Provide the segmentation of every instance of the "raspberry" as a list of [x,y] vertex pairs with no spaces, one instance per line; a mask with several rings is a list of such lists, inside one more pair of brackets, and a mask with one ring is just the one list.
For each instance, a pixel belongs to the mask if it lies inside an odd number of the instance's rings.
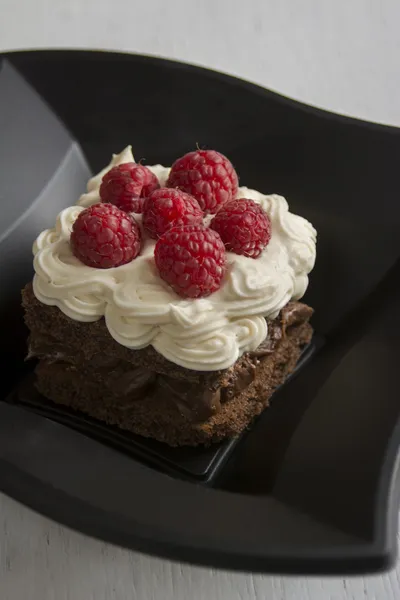
[[186,193],[176,189],[161,188],[157,190],[145,201],[143,209],[143,225],[150,237],[157,239],[169,229],[176,226],[191,225],[201,224],[203,219],[203,213],[198,203],[193,197]]
[[270,241],[271,235],[271,224],[268,216],[259,204],[249,199],[241,198],[225,204],[212,220],[209,227],[218,232],[228,251],[247,256],[253,258],[257,258]]
[[205,297],[219,289],[225,272],[226,264],[226,253],[222,241],[217,233],[201,225],[188,225],[181,227],[175,227],[169,230],[157,241],[154,252],[156,265],[159,271],[161,278],[169,284],[177,294],[184,297],[193,298]]
[[160,187],[157,177],[147,168],[139,164],[131,162],[122,164],[114,167],[104,175],[100,189],[100,195],[102,202],[111,203],[126,212],[142,213],[144,201],[152,192]]
[[194,196],[205,213],[216,213],[221,206],[236,196],[238,185],[238,177],[231,163],[224,155],[212,150],[198,150],[189,153],[175,161],[171,169],[167,183],[167,187],[176,187]]
[[130,262],[139,254],[141,247],[141,233],[138,225],[132,217],[111,204],[103,204],[99,203],[91,206],[81,212],[73,225],[70,241],[73,253],[79,260],[90,267],[101,268],[107,268],[116,267]]

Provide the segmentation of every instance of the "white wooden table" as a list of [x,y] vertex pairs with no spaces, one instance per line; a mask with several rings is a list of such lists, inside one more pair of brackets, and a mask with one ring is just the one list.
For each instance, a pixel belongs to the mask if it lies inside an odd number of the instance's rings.
[[[379,122],[400,126],[400,2],[396,0],[235,0],[148,0],[144,3],[137,0],[18,0],[0,0],[0,50],[42,47],[69,47],[114,49],[160,55],[205,65],[247,78],[300,100],[339,112]],[[85,537],[53,523],[0,494],[0,600],[361,600],[394,600],[400,598],[399,567],[389,575],[349,579],[294,578],[242,575],[180,565],[119,549]]]

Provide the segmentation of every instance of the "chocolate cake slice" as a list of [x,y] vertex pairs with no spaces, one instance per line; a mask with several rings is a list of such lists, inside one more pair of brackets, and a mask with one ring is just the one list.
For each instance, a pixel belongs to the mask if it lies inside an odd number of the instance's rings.
[[130,145],[112,158],[110,164],[88,181],[86,193],[59,214],[53,228],[41,231],[33,246],[35,277],[22,293],[26,322],[30,330],[29,356],[37,358],[37,389],[48,399],[106,423],[174,446],[207,444],[238,436],[267,405],[273,392],[294,368],[313,331],[309,323],[312,309],[298,301],[304,295],[316,256],[316,230],[307,220],[290,212],[286,198],[238,186],[238,175],[228,158],[217,151],[197,149],[177,159],[170,168],[161,165],[145,166],[135,162]]
[[167,360],[150,346],[137,350],[132,350],[116,342],[111,336],[103,319],[93,322],[82,322],[71,319],[56,307],[43,304],[35,296],[30,283],[23,291],[23,303],[26,323],[30,331],[29,346],[29,357],[39,359],[36,369],[38,390],[48,399],[84,413],[102,421],[146,437],[150,437],[174,446],[208,444],[239,435],[268,404],[273,392],[294,368],[304,347],[311,340],[312,330],[309,320],[313,310],[301,302],[288,302],[275,320],[267,320],[268,336],[255,351],[244,353],[232,367],[218,371],[197,371],[184,368]]

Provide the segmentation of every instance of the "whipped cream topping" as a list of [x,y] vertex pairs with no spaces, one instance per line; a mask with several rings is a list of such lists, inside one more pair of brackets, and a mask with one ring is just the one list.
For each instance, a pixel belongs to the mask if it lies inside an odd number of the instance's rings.
[[[159,277],[154,260],[155,240],[145,239],[141,254],[129,264],[109,269],[98,269],[86,266],[73,255],[69,242],[73,223],[84,208],[99,201],[99,189],[103,175],[115,165],[133,161],[131,147],[127,147],[120,155],[113,155],[111,163],[88,182],[87,193],[83,194],[76,205],[63,210],[57,218],[55,227],[40,233],[33,247],[35,272],[33,287],[36,296],[43,304],[56,306],[73,320],[89,322],[104,318],[110,334],[117,342],[131,349],[140,349],[150,345],[167,359],[183,367],[200,371],[213,371],[229,367],[245,352],[255,350],[267,335],[266,317],[274,319],[288,301],[302,297],[308,285],[308,274],[314,266],[316,254],[316,231],[307,220],[289,212],[287,201],[280,195],[266,195],[240,186],[237,197],[250,198],[259,203],[270,217],[272,234],[268,245],[256,260],[227,252],[228,269],[222,287],[209,297],[194,300],[182,299]],[[160,165],[149,167],[164,185],[170,169]],[[140,223],[142,215],[135,215],[135,219]]]

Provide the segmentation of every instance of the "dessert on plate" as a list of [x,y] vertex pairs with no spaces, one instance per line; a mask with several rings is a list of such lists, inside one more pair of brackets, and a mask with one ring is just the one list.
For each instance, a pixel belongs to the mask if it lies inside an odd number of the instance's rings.
[[129,146],[120,155],[114,155],[110,164],[88,182],[87,190],[76,204],[60,212],[54,228],[41,232],[34,245],[34,281],[23,290],[24,316],[30,331],[29,356],[37,358],[36,386],[47,399],[135,433],[174,445],[205,445],[238,435],[267,407],[272,393],[291,372],[312,335],[311,308],[299,301],[308,286],[308,275],[315,262],[316,233],[310,222],[290,212],[285,198],[239,187],[237,174],[227,157],[213,150],[196,150],[180,158],[169,168],[158,165],[147,167],[135,162]]

